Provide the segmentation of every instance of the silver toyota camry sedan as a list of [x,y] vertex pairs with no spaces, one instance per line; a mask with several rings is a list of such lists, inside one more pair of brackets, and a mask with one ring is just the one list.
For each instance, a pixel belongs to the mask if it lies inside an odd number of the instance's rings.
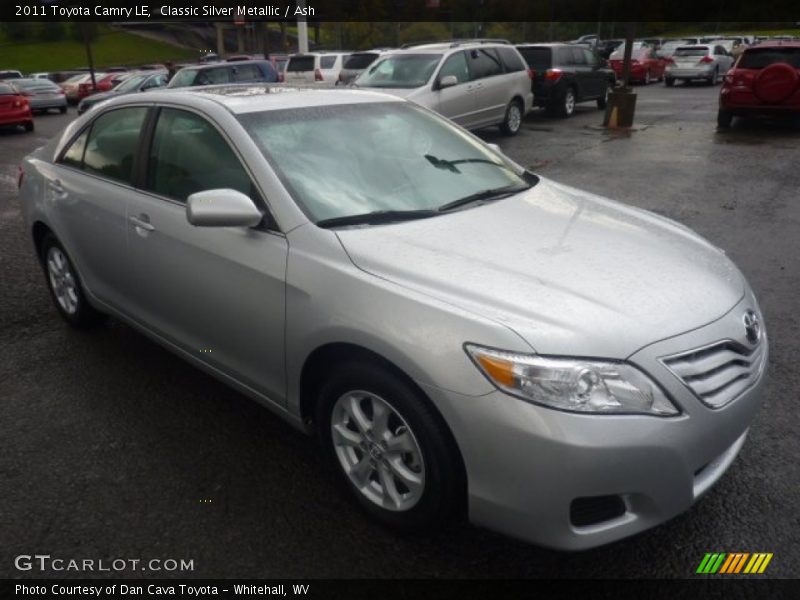
[[192,363],[269,407],[296,427],[319,436],[325,456],[353,498],[376,519],[405,530],[423,530],[466,514],[473,523],[545,546],[574,550],[597,546],[645,530],[686,510],[724,474],[741,448],[762,393],[768,349],[760,308],[745,278],[723,252],[678,223],[534,175],[466,131],[416,104],[380,93],[352,90],[309,90],[250,85],[160,91],[112,99],[72,123],[62,135],[24,159],[20,192],[30,238],[58,312],[72,325],[86,328],[107,314],[122,319]]

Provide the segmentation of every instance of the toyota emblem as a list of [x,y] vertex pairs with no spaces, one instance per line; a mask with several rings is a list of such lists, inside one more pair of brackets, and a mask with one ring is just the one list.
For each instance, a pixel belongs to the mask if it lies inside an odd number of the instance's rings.
[[752,345],[756,345],[760,341],[762,329],[758,315],[753,310],[749,309],[743,314],[743,322],[745,329],[746,338]]

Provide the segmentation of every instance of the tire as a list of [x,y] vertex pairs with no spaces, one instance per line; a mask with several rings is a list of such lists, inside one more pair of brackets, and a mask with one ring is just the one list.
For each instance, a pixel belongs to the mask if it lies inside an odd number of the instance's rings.
[[34,124],[31,120],[31,122],[27,122],[24,124],[24,128],[26,132],[33,132],[34,130]]
[[613,85],[607,81],[605,91],[603,96],[597,99],[597,105],[598,109],[605,109],[607,105],[608,101],[609,94],[613,91]]
[[63,107],[59,107],[59,110],[61,114],[65,114],[67,111],[67,107],[65,106],[61,106]]
[[554,112],[558,117],[565,118],[571,117],[574,112],[575,106],[577,101],[576,94],[574,87],[568,85],[555,108]]
[[[343,484],[366,512],[384,524],[402,531],[417,532],[438,528],[464,512],[466,495],[460,459],[449,431],[426,399],[407,382],[387,367],[371,361],[352,361],[339,366],[321,386],[316,413],[323,453]],[[388,415],[384,421],[377,414]],[[392,444],[398,449],[391,451]]]
[[732,125],[733,118],[733,114],[728,111],[723,110],[719,108],[717,118],[717,124],[719,129],[729,129]]
[[719,72],[718,68],[715,68],[714,72],[712,74],[711,78],[707,81],[710,86],[714,86],[718,83],[719,77]]
[[675,79],[673,78],[665,77],[664,82],[666,87],[673,87],[675,83]]
[[58,240],[51,234],[46,234],[41,243],[40,250],[41,260],[48,288],[54,303],[61,316],[72,326],[79,329],[85,329],[91,327],[103,319],[103,315],[91,306],[86,299],[81,282],[70,258]]
[[651,72],[648,68],[648,70],[646,70],[644,81],[644,85],[649,85],[652,81]]
[[507,107],[504,119],[500,126],[500,129],[502,133],[508,136],[514,136],[520,131],[523,117],[523,110],[518,100],[512,100]]

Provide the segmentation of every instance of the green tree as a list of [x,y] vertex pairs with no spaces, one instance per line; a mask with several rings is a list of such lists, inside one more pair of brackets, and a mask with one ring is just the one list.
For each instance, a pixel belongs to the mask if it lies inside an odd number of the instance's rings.
[[32,30],[31,23],[23,22],[6,22],[2,24],[2,29],[9,40],[19,42],[28,40]]
[[39,33],[40,39],[44,41],[58,41],[64,39],[65,32],[61,22],[54,22],[49,21],[42,23]]

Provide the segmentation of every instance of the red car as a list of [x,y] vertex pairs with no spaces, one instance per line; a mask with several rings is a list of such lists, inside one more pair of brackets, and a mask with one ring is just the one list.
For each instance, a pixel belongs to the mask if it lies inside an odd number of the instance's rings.
[[[654,49],[649,46],[638,43],[634,43],[632,51],[631,60],[630,81],[638,81],[648,84],[654,81],[659,81],[663,80],[666,67],[668,60],[657,56]],[[624,48],[624,44],[622,44],[610,55],[609,64],[614,71],[618,80],[622,79]]]
[[[131,76],[129,72],[110,72],[98,79],[96,76],[97,92],[107,92],[114,88],[120,83]],[[89,86],[87,86],[88,91],[91,91],[91,85],[89,81]]]
[[772,114],[800,115],[800,42],[771,42],[752,47],[746,49],[726,76],[721,91],[717,125],[721,128],[730,128],[734,116],[742,116]]
[[7,125],[23,125],[26,131],[34,131],[33,115],[27,97],[22,94],[17,88],[9,83],[0,82],[0,126]]

